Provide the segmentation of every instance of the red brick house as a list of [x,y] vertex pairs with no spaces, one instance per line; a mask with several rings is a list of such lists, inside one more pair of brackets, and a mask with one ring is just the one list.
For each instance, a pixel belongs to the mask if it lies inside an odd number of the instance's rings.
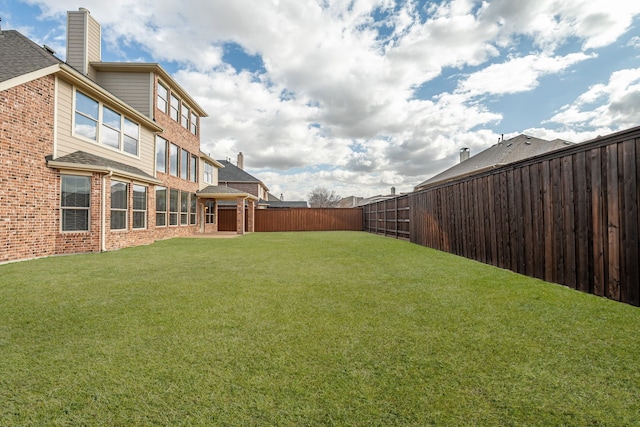
[[[248,216],[252,216],[255,197],[248,193],[219,187],[217,179],[222,164],[200,151],[200,118],[207,114],[198,104],[160,65],[153,63],[101,63],[99,25],[85,8],[68,13],[67,38],[67,62],[60,61],[47,47],[40,47],[16,31],[1,31],[0,36],[0,263],[59,254],[103,251],[150,243],[155,240],[217,231],[217,200],[249,200]],[[244,233],[244,211],[238,211],[238,233]]]

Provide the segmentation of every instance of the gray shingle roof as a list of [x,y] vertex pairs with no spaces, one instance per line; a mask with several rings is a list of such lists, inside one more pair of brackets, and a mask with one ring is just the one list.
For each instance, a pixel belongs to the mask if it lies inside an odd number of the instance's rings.
[[218,186],[210,185],[201,190],[197,191],[197,195],[216,194],[246,194],[246,193],[236,189],[230,187],[224,186]]
[[260,183],[261,181],[238,167],[230,162],[226,160],[219,160],[217,161],[224,165],[224,168],[219,169],[218,174],[218,178],[219,182],[241,182]]
[[62,61],[15,30],[3,30],[0,36],[0,82],[4,81],[54,65],[62,63]]
[[108,168],[113,170],[122,172],[127,174],[134,175],[153,180],[155,180],[154,177],[135,167],[122,163],[95,155],[81,151],[77,151],[55,159],[48,159],[56,162],[82,165],[87,166],[92,166],[102,168]]
[[484,170],[488,168],[512,163],[565,147],[572,143],[558,139],[549,141],[521,134],[513,138],[501,142],[438,174],[416,186],[416,189],[429,186]]

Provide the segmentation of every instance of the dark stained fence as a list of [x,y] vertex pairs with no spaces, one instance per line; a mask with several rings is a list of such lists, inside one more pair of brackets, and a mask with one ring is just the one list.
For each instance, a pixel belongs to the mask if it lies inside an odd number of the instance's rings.
[[409,215],[410,211],[410,198],[408,194],[390,199],[384,200],[369,204],[363,207],[364,230],[381,235],[408,240],[410,237],[410,219]]
[[[235,207],[232,209],[227,208],[223,209],[218,209],[218,231],[236,231],[236,219],[236,211]],[[246,209],[245,212],[245,229],[247,229],[247,220]]]
[[256,210],[255,226],[255,232],[296,231],[320,231],[349,230],[362,231],[363,227],[363,219],[362,208],[291,208],[287,209],[260,209]]
[[[290,231],[318,231],[351,230],[362,231],[363,227],[362,208],[291,208],[287,209],[255,209],[255,232]],[[218,209],[218,231],[236,231],[236,209]],[[245,214],[245,230],[246,228],[246,218]]]
[[[586,292],[635,305],[640,305],[640,250],[639,236],[640,220],[638,202],[640,194],[640,127],[601,138],[418,192],[409,195],[410,241]],[[388,218],[394,216],[384,207],[364,208],[365,231],[388,234]]]

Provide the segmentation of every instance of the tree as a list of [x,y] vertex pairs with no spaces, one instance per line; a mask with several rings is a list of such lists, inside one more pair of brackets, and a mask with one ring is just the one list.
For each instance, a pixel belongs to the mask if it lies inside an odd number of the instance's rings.
[[312,208],[329,207],[336,207],[338,203],[342,198],[334,192],[336,191],[330,191],[324,187],[315,187],[308,195],[308,202]]

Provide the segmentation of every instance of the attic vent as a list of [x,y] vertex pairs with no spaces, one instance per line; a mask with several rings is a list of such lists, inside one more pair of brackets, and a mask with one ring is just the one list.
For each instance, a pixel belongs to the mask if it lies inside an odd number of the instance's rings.
[[55,51],[54,49],[50,47],[45,44],[46,45],[43,45],[44,50],[45,50],[49,53],[53,55],[55,55]]

